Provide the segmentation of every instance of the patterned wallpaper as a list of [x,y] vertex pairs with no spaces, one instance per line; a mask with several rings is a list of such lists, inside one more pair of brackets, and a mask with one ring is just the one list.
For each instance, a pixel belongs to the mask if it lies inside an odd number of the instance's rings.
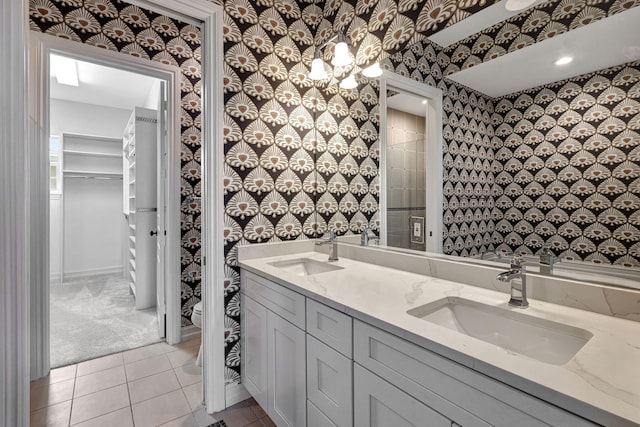
[[550,0],[471,36],[447,48],[446,52],[451,58],[451,64],[444,70],[446,75],[492,60],[509,53],[560,35],[640,5],[640,0],[611,0],[585,1]]
[[503,139],[503,146],[495,152],[501,168],[496,173],[496,205],[501,217],[495,227],[504,243],[498,246],[499,250],[536,253],[546,241],[556,254],[564,258],[628,266],[640,266],[640,61],[627,64],[506,96],[496,101],[495,111],[505,119],[496,129],[496,135]]
[[201,218],[200,197],[201,193],[200,144],[201,71],[200,32],[198,28],[137,7],[118,0],[29,0],[30,30],[106,49],[179,67],[182,71],[181,88],[181,201],[181,269],[182,326],[190,325],[191,308],[200,300]]
[[[452,2],[448,0],[359,1],[271,0],[234,0],[215,3],[224,6],[225,172],[225,270],[227,382],[239,381],[239,270],[237,266],[237,245],[314,237],[330,229],[342,234],[361,231],[365,225],[379,226],[377,212],[380,187],[378,179],[379,147],[377,143],[379,125],[378,90],[373,81],[362,81],[356,90],[338,90],[337,81],[314,83],[307,76],[315,48],[339,30],[344,30],[353,41],[357,64],[363,66],[398,50],[407,44],[460,20],[492,3],[483,1]],[[334,70],[337,75],[345,75],[351,70]]]

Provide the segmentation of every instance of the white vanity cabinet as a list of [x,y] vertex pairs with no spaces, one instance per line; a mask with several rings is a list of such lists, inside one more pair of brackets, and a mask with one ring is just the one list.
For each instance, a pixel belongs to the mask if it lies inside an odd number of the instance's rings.
[[354,364],[355,427],[416,427],[420,426],[439,427],[451,427],[453,422],[411,396],[358,365]]
[[353,423],[353,391],[352,382],[353,372],[352,349],[352,318],[348,316],[311,299],[307,298],[306,314],[307,320],[307,375],[308,427],[351,427]]
[[401,338],[252,273],[242,270],[241,286],[243,358],[242,379],[246,388],[279,427],[390,427],[414,426],[445,427],[478,427],[501,426],[536,427],[543,426],[592,427],[596,425],[580,417]]
[[306,425],[306,342],[304,329],[305,315],[305,297],[259,276],[243,271],[241,278],[242,332],[243,348],[242,381],[247,389],[278,427],[298,427]]

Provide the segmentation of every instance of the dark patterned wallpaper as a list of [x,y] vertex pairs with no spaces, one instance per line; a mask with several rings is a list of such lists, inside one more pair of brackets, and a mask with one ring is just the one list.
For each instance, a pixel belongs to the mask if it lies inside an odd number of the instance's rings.
[[30,30],[106,49],[179,67],[182,73],[181,88],[181,196],[181,260],[182,268],[181,279],[182,325],[190,325],[191,308],[200,300],[201,218],[200,198],[201,194],[200,142],[201,74],[200,29],[118,0],[29,0]]
[[496,231],[504,242],[497,249],[535,254],[546,241],[556,254],[564,258],[628,266],[640,266],[640,101],[640,61],[627,64],[506,96],[496,101],[495,111],[505,119],[495,132],[503,141],[503,146],[495,152],[501,168],[496,173],[496,206],[502,219],[496,224]]

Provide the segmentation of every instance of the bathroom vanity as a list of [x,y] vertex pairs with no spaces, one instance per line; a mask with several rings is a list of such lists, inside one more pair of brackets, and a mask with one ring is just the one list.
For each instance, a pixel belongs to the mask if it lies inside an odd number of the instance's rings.
[[[240,247],[242,323],[242,383],[278,426],[617,426],[640,426],[640,323],[536,299],[546,287],[539,277],[531,281],[538,290],[527,309],[509,308],[507,291],[495,282],[495,270],[461,264],[455,269],[429,257],[395,253],[381,249],[341,246],[340,260],[328,263],[326,253],[317,252],[313,242],[305,241]],[[611,300],[635,298],[637,311],[640,292],[622,290],[628,294],[614,296]],[[451,274],[459,274],[459,280],[452,280]],[[481,286],[468,283],[480,279]],[[469,277],[469,268],[478,273]]]

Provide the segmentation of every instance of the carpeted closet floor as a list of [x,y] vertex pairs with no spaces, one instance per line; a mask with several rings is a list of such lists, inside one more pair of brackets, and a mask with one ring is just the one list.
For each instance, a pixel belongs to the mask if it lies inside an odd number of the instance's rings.
[[50,290],[50,312],[51,328],[50,332],[51,368],[63,366],[130,349],[139,347],[160,341],[155,308],[136,311],[134,297],[130,294],[127,281],[119,274],[95,276],[87,278],[69,280],[62,284],[52,284]]

